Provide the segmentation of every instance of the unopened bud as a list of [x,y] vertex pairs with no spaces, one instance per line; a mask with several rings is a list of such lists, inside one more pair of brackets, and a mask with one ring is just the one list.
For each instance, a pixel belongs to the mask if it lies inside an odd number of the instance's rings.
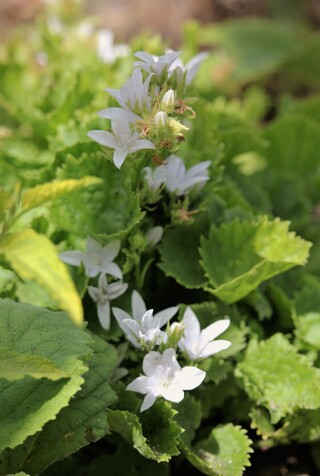
[[168,119],[168,117],[166,113],[162,111],[160,111],[156,113],[154,118],[155,124],[155,125],[159,127],[163,127],[165,126]]
[[150,248],[154,247],[162,238],[163,234],[163,227],[159,226],[157,226],[152,228],[146,233],[147,244]]
[[166,111],[168,112],[172,112],[175,104],[175,94],[174,90],[170,89],[164,94],[164,95],[162,99],[161,104]]

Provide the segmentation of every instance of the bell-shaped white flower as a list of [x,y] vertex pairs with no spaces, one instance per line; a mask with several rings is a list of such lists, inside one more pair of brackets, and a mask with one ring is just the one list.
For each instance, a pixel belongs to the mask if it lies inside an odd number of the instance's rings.
[[138,67],[144,70],[148,73],[154,73],[157,77],[161,77],[162,74],[166,68],[168,69],[172,64],[181,54],[181,52],[177,52],[171,51],[171,52],[161,56],[152,55],[148,53],[141,51],[135,53],[136,57],[141,60],[134,63],[134,67]]
[[149,74],[148,78],[143,82],[142,74],[140,69],[136,68],[132,75],[124,86],[119,90],[108,88],[105,89],[111,96],[115,98],[121,107],[127,110],[131,111],[135,113],[140,114],[145,111],[151,111],[151,98],[148,89],[152,74]]
[[199,386],[205,378],[205,372],[195,367],[189,366],[182,368],[177,361],[175,350],[170,348],[165,350],[162,354],[158,352],[151,351],[144,357],[142,367],[145,375],[139,377],[134,380],[127,386],[126,390],[134,391],[145,395],[140,411],[143,412],[152,406],[158,397],[162,397],[169,401],[177,403],[183,400],[185,390],[191,390]]
[[166,173],[165,185],[168,191],[177,195],[183,195],[196,185],[199,190],[204,185],[209,178],[208,168],[212,161],[207,161],[201,162],[193,166],[188,171],[186,169],[184,161],[180,158],[174,155],[170,155],[167,159],[167,162],[165,166],[165,175]]
[[153,314],[153,310],[147,310],[144,300],[137,291],[133,291],[131,301],[132,313],[132,317],[126,312],[118,308],[111,308],[116,318],[119,325],[125,334],[127,339],[137,348],[144,348],[148,349],[167,341],[167,334],[160,329],[175,315],[178,310],[178,306],[171,307],[161,311],[154,315]]
[[118,265],[112,262],[119,253],[121,244],[120,240],[116,240],[107,244],[108,245],[103,246],[91,237],[88,237],[86,245],[86,249],[84,252],[76,250],[67,251],[60,254],[60,259],[64,262],[73,266],[79,266],[83,263],[87,276],[94,277],[101,273],[109,274],[122,280],[122,273]]
[[225,319],[217,321],[213,323],[201,331],[200,324],[198,319],[190,307],[187,307],[184,314],[182,322],[185,328],[183,336],[178,343],[178,346],[182,351],[186,353],[191,360],[198,360],[206,358],[228,348],[231,344],[231,342],[224,340],[215,340],[217,336],[224,332],[230,326],[230,319]]
[[92,299],[96,302],[97,306],[97,313],[99,321],[103,329],[109,330],[110,326],[110,301],[115,299],[124,294],[128,287],[128,285],[122,281],[117,281],[109,284],[105,275],[102,272],[99,277],[98,283],[98,287],[88,286],[88,292]]
[[103,146],[109,147],[114,149],[113,161],[116,167],[120,169],[127,155],[143,149],[154,149],[155,147],[151,141],[139,139],[139,133],[131,130],[129,122],[123,118],[115,116],[112,121],[112,133],[105,131],[95,130],[88,132],[88,136]]
[[[181,58],[177,58],[170,66],[168,71],[169,77],[175,72],[180,82],[182,80],[185,73],[186,73],[185,84],[190,85],[203,61],[208,57],[208,52],[202,52],[193,57],[185,66]],[[169,53],[173,50],[168,50]]]

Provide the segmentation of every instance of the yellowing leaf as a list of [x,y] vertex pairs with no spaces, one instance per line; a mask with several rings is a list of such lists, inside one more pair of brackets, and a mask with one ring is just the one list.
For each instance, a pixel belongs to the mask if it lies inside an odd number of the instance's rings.
[[75,323],[80,324],[83,318],[83,313],[81,301],[74,284],[64,264],[60,260],[53,244],[43,235],[38,234],[34,231],[30,229],[7,236],[2,242],[0,246],[0,251],[10,263],[12,267],[20,277],[26,280],[33,280],[45,288],[48,292],[57,302],[61,308],[67,312]]
[[96,184],[102,181],[97,177],[87,176],[80,179],[71,179],[60,181],[53,182],[39,185],[26,191],[23,195],[22,200],[22,207],[24,211],[31,209],[49,201],[59,198],[69,193],[79,189],[85,187]]

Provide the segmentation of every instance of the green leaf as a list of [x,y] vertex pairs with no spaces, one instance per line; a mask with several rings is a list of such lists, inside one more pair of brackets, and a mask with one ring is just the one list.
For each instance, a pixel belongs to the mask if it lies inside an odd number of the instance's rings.
[[46,289],[52,298],[56,300],[62,310],[66,310],[75,323],[81,324],[83,319],[82,303],[71,278],[64,264],[59,258],[54,246],[48,238],[43,235],[38,234],[32,230],[28,229],[17,233],[6,236],[0,245],[0,251],[10,263],[12,267],[20,277],[26,280],[34,280]]
[[200,255],[199,257],[198,249],[200,242],[199,226],[192,224],[188,225],[183,225],[166,231],[160,247],[160,252],[162,261],[159,266],[164,271],[167,276],[171,276],[180,284],[187,288],[198,288],[203,286],[206,280],[202,269],[199,263]]
[[227,303],[233,303],[244,297],[258,287],[260,283],[297,265],[305,264],[311,244],[298,237],[293,232],[288,232],[289,222],[282,222],[278,219],[271,221],[266,218],[259,221],[245,221],[241,223],[237,220],[223,225],[219,228],[212,227],[208,239],[202,239],[202,246],[199,251],[202,258],[201,263],[212,286],[209,291]]
[[282,21],[280,22],[259,18],[249,19],[229,21],[205,28],[200,33],[202,42],[223,46],[229,54],[233,65],[232,74],[232,80],[239,82],[245,82],[257,79],[267,74],[271,74],[284,64],[284,62],[293,57],[301,50],[303,43],[303,39],[302,32],[292,24],[286,24]]
[[193,451],[185,447],[184,451],[189,462],[203,473],[210,476],[241,476],[246,466],[250,466],[249,455],[252,451],[250,444],[252,443],[246,435],[246,432],[241,427],[227,424],[213,429],[208,438],[198,443]]
[[0,345],[0,353],[1,357],[0,362],[0,378],[10,381],[18,380],[28,376],[30,376],[36,379],[45,378],[54,381],[69,377],[69,375],[55,366],[52,361],[44,357],[26,353],[20,353],[3,348]]
[[[89,370],[85,375],[81,390],[73,397],[68,406],[60,411],[55,420],[47,422],[41,432],[31,438],[32,444],[29,451],[25,456],[25,460],[20,467],[32,474],[38,473],[54,462],[59,460],[83,447],[104,437],[109,431],[107,409],[116,399],[116,394],[111,388],[109,382],[117,362],[118,358],[116,350],[110,345],[98,338],[95,338],[94,354],[89,363]],[[10,460],[15,462],[15,449],[10,453]]]
[[142,413],[140,417],[127,411],[113,410],[109,410],[109,419],[110,429],[118,433],[140,453],[145,457],[160,462],[168,462],[172,456],[177,456],[180,452],[178,448],[178,438],[183,431],[173,419],[177,411],[172,409],[170,405],[162,400],[157,400],[150,411]]
[[47,202],[64,196],[81,188],[96,184],[101,183],[101,179],[94,177],[87,176],[80,179],[72,179],[60,181],[56,181],[51,183],[42,184],[30,189],[25,192],[22,197],[22,207],[23,211],[29,210],[33,208],[43,204]]
[[199,427],[201,423],[202,415],[201,407],[201,403],[192,396],[190,394],[186,394],[183,400],[179,404],[175,405],[177,412],[175,418],[178,424],[184,431],[181,435],[180,438],[183,443],[189,446],[194,438],[196,431]]
[[298,338],[302,343],[307,344],[307,348],[310,347],[320,350],[320,283],[316,281],[312,281],[307,283],[300,292],[295,295],[293,314],[294,322],[296,326],[296,334]]
[[140,209],[139,195],[132,188],[131,170],[126,171],[124,167],[121,171],[103,157],[95,150],[91,153],[82,153],[79,158],[68,155],[65,162],[57,172],[57,178],[62,181],[71,178],[81,178],[85,175],[101,176],[102,182],[73,193],[62,199],[55,200],[51,208],[51,219],[57,227],[81,237],[93,236],[102,241],[117,237],[121,238],[141,220],[144,214]]
[[267,340],[260,342],[252,340],[247,349],[244,359],[237,367],[236,374],[242,381],[245,389],[251,399],[255,401],[257,405],[266,407],[271,415],[271,423],[276,423],[283,417],[293,413],[299,409],[313,410],[320,406],[320,388],[318,384],[320,377],[320,370],[313,367],[307,358],[299,354],[283,335],[277,334]]
[[[80,388],[84,380],[82,376],[89,368],[85,362],[91,355],[92,340],[89,334],[72,323],[65,313],[48,311],[24,304],[20,304],[7,300],[1,300],[0,305],[0,325],[1,345],[3,349],[22,356],[22,360],[27,360],[27,355],[32,355],[36,358],[45,359],[68,377],[57,380],[50,380],[46,378],[34,378],[27,375],[31,372],[27,369],[25,377],[13,382],[1,379],[0,384],[0,451],[7,447],[13,448],[24,442],[27,437],[39,431],[47,421],[54,419],[60,410],[67,405],[70,399]],[[29,366],[35,363],[31,360]]]

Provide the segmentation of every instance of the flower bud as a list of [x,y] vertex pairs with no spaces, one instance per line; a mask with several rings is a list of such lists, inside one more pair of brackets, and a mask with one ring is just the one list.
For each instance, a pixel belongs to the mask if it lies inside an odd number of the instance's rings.
[[162,111],[160,111],[156,113],[154,118],[155,124],[158,127],[165,127],[166,123],[168,119],[168,117],[166,113]]
[[164,110],[168,112],[172,112],[174,107],[175,101],[175,94],[174,90],[170,89],[164,94],[164,95],[162,99],[161,104],[163,106]]
[[152,248],[153,247],[162,239],[163,233],[163,227],[159,226],[157,226],[152,228],[147,232],[146,236],[147,242],[148,247]]

